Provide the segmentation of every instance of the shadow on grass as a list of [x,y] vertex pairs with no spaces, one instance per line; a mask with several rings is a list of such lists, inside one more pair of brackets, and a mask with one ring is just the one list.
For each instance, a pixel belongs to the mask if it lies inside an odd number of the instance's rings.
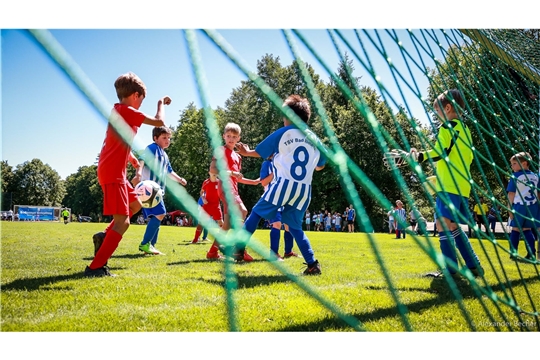
[[[62,275],[43,277],[30,278],[22,279],[18,279],[6,284],[2,285],[2,291],[19,290],[29,291],[42,290],[52,290],[57,291],[60,289],[51,287],[51,285],[61,282],[69,280],[76,280],[84,278],[84,268],[82,271],[68,275]],[[125,269],[120,267],[116,268],[111,266],[111,270],[118,270]]]
[[[205,259],[190,260],[180,261],[168,263],[166,264],[172,266],[179,265],[187,265],[195,263],[220,263],[224,265],[224,260],[212,259],[207,259],[203,258]],[[254,259],[251,263],[262,262],[266,261],[267,260],[261,259]],[[245,262],[238,262],[240,263],[235,263],[236,266],[244,266]]]
[[[443,304],[455,302],[456,300],[444,279],[433,279],[429,289],[423,288],[413,288],[409,287],[402,289],[397,287],[397,291],[417,291],[433,293],[438,296],[434,298],[415,302],[406,305],[408,313],[420,313],[433,307],[437,307]],[[353,330],[350,326],[340,319],[336,317],[328,317],[319,321],[305,324],[286,327],[279,330],[281,332],[318,331],[330,331],[350,329]],[[369,322],[378,321],[387,318],[394,318],[399,315],[397,309],[394,305],[393,307],[382,308],[369,312],[363,313],[349,314],[364,324]],[[456,282],[457,287],[459,291],[464,299],[477,298],[476,294],[467,281],[464,279]],[[504,284],[499,284],[491,286],[492,291],[508,291],[509,287],[523,286],[522,280],[518,279]],[[370,286],[365,288],[371,290],[390,291],[386,286]],[[532,277],[528,278],[524,278],[523,282],[528,283],[539,281],[539,277]],[[405,327],[403,329],[395,331],[405,331]]]
[[[158,256],[156,255],[150,255],[142,253],[137,253],[139,254],[128,254],[114,255],[114,253],[111,257],[111,259],[115,258],[120,259],[136,259],[145,257],[149,257]],[[86,257],[81,259],[88,261],[91,261],[95,258],[92,256],[90,257]]]
[[[285,275],[246,276],[241,276],[241,275],[237,277],[238,283],[238,289],[246,289],[270,285],[278,283],[290,283],[293,281]],[[214,285],[224,286],[224,279],[220,280],[208,279],[199,278],[198,280]]]

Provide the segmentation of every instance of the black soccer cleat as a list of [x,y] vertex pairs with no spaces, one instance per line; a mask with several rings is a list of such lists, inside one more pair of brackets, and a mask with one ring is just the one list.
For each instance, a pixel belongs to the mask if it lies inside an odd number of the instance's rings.
[[303,273],[305,275],[320,275],[322,274],[320,262],[319,264],[318,260],[315,260],[315,262],[311,264],[306,264],[307,266]]
[[107,265],[97,269],[90,269],[87,265],[84,272],[84,276],[89,277],[103,277],[107,276],[111,277],[115,277],[116,275],[111,273]]

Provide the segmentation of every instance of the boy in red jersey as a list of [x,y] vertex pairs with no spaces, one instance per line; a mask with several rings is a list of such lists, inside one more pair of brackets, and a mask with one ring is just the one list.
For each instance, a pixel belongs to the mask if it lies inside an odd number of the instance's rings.
[[[238,183],[250,185],[257,185],[260,183],[259,179],[255,180],[247,179],[243,178],[241,171],[241,156],[234,151],[236,145],[240,139],[241,129],[239,125],[234,123],[229,123],[225,125],[223,137],[225,144],[223,147],[224,153],[224,157],[227,162],[227,169],[230,176],[230,184],[233,197],[234,203],[239,209],[243,221],[247,215],[248,211],[238,193]],[[218,190],[223,206],[224,220],[222,228],[224,231],[231,229],[231,221],[227,203],[226,197],[223,191],[221,179],[218,182]],[[219,254],[219,245],[217,241],[214,241],[206,256],[207,259],[219,259],[224,257]],[[216,163],[215,157],[211,163],[209,172],[218,176],[219,172]],[[244,261],[251,261],[254,259],[245,251]]]
[[122,129],[116,129],[109,123],[98,162],[97,175],[104,194],[103,215],[113,215],[113,220],[105,231],[94,235],[95,256],[90,265],[86,267],[84,275],[90,277],[113,276],[106,265],[128,228],[130,217],[141,209],[141,204],[134,191],[133,187],[126,178],[126,168],[128,161],[138,168],[138,162],[131,152],[131,143],[141,124],[147,124],[153,126],[164,126],[164,112],[163,105],[169,105],[172,101],[167,95],[158,101],[156,117],[148,116],[138,110],[146,95],[146,87],[140,78],[131,72],[118,77],[114,84],[118,98],[120,102],[114,105],[114,110],[123,118],[124,122],[130,129],[127,144],[119,134],[123,133]]
[[[217,222],[220,227],[223,225],[222,215],[219,192],[218,193],[219,185],[217,175],[209,172],[209,178],[204,181],[201,188],[200,195],[202,199],[203,203],[202,208],[207,214]],[[196,230],[194,238],[191,243],[196,244],[198,241],[199,237],[203,230],[203,226],[200,224],[198,224]]]

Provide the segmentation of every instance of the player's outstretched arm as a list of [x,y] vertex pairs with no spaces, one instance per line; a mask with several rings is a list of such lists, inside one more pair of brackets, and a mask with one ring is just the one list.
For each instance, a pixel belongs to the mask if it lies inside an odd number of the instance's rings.
[[181,177],[177,174],[175,172],[171,172],[170,174],[169,172],[169,177],[171,178],[175,181],[179,183],[183,186],[185,186],[187,184],[187,180],[186,182],[185,178]]
[[157,106],[157,111],[155,117],[149,117],[147,116],[143,122],[145,124],[150,125],[155,127],[164,126],[165,126],[164,117],[165,119],[164,109],[164,105],[170,105],[172,101],[170,97],[166,96],[164,97],[158,101]]
[[238,181],[239,183],[249,185],[259,185],[261,183],[260,178],[254,180],[252,179],[248,179],[241,177],[243,178],[239,178]]
[[256,151],[249,148],[249,145],[239,142],[235,145],[236,148],[238,153],[243,156],[254,157],[260,157],[260,156]]

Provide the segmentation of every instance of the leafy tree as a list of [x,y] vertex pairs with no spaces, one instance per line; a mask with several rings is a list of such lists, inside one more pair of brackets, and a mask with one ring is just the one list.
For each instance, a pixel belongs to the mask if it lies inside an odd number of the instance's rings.
[[13,204],[12,203],[12,193],[8,190],[12,182],[13,176],[12,166],[8,165],[8,161],[1,161],[0,165],[1,169],[1,185],[2,199],[1,209],[2,211],[9,210]]
[[100,217],[102,212],[103,196],[102,190],[97,178],[97,166],[95,165],[79,167],[76,173],[68,176],[65,181],[66,195],[63,200],[64,205],[71,208],[72,214],[78,214],[91,216],[93,220],[97,221]]
[[51,168],[48,164],[44,164],[40,159],[34,159],[16,166],[14,171],[12,183],[8,187],[8,191],[13,192],[13,204],[43,206],[61,206],[65,193],[64,181],[60,177],[56,171]]
[[[204,110],[198,108],[191,102],[181,113],[176,129],[173,133],[171,144],[167,150],[171,165],[175,172],[186,179],[187,183],[186,188],[187,191],[196,201],[199,197],[200,189],[203,182],[208,176],[208,171],[212,156],[212,152],[205,123]],[[165,197],[165,204],[168,209],[183,209],[182,205],[172,194]],[[219,117],[221,111],[216,111],[216,116]]]

